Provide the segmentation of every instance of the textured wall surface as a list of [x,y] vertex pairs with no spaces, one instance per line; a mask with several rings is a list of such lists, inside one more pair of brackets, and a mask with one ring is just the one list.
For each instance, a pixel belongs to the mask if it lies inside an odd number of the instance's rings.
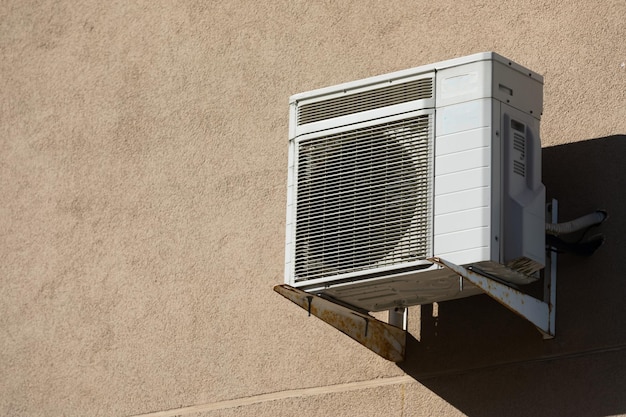
[[[489,415],[626,415],[626,303],[626,285],[623,272],[626,174],[622,162],[626,149],[626,4],[625,0],[589,1],[249,1],[57,1],[5,0],[0,5],[0,415],[13,416],[258,416],[325,415],[348,416]],[[275,294],[271,286],[282,282],[287,153],[288,96],[294,93],[487,50],[495,51],[545,76],[543,120],[544,178],[549,195],[559,198],[563,217],[575,217],[602,206],[612,215],[602,228],[608,241],[592,259],[560,257],[556,340],[544,342],[530,326],[484,296],[440,304],[436,319],[424,308],[410,310],[411,333],[421,326],[421,341],[410,341],[407,362],[398,366],[380,358]]]

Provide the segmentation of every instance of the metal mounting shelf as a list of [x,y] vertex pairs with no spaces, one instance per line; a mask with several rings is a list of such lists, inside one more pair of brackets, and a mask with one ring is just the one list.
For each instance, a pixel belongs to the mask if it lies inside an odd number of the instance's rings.
[[[389,310],[389,324],[381,321],[370,315],[285,284],[275,286],[274,290],[304,309],[342,332],[384,358],[397,363],[404,359],[406,343],[406,309]],[[470,266],[460,266],[439,257],[433,257],[428,260],[452,271],[481,289],[482,291],[536,326],[546,340],[555,336],[556,288],[556,252],[547,247],[546,265],[543,271],[544,286],[543,299],[536,298],[518,289],[483,274]],[[546,217],[551,219],[552,223],[557,223],[558,203],[555,199],[547,207]]]

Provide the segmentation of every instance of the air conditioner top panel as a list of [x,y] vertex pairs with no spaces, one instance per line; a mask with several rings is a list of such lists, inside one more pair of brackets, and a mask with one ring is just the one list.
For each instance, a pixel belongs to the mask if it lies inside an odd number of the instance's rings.
[[347,92],[353,89],[362,88],[365,86],[393,80],[399,80],[417,75],[441,70],[474,62],[485,61],[496,61],[508,66],[525,75],[530,77],[543,84],[543,77],[539,74],[500,55],[494,52],[483,52],[475,54],[452,59],[386,74],[367,78],[296,94],[290,97],[290,103],[295,103],[299,101],[313,99],[319,96],[324,96],[338,92]]

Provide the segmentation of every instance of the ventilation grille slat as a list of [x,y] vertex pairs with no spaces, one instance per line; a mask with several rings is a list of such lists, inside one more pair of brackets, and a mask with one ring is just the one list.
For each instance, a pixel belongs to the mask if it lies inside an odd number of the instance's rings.
[[513,172],[523,177],[525,177],[525,167],[524,163],[516,160],[514,160],[513,163]]
[[429,255],[432,237],[431,211],[432,201],[432,115],[423,115],[408,119],[386,123],[313,139],[299,144],[297,166],[295,264],[296,281],[299,281],[379,268],[424,259]]
[[303,104],[298,107],[298,125],[316,122],[332,118],[403,103],[416,100],[433,98],[433,78],[425,78],[417,80],[411,81],[399,84],[394,84],[373,90],[349,94],[334,98],[313,103]]
[[[513,172],[525,178],[526,169],[525,162],[526,140],[523,134],[514,131],[513,140],[513,148],[515,152],[513,163]],[[522,123],[516,122],[517,123],[521,125]]]

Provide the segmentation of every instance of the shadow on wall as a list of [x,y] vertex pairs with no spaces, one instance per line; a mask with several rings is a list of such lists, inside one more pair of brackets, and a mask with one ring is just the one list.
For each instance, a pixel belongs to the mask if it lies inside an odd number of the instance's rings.
[[543,179],[549,198],[559,199],[559,221],[567,221],[600,208],[608,210],[609,218],[599,229],[606,237],[606,242],[592,257],[584,258],[566,254],[559,255],[557,284],[556,339],[544,341],[533,326],[485,295],[440,303],[434,312],[432,306],[421,306],[419,343],[412,335],[407,342],[406,360],[399,364],[400,368],[464,413],[483,416],[518,415],[574,415],[597,416],[626,413],[626,345],[626,327],[622,324],[626,313],[626,279],[620,262],[626,253],[626,195],[626,171],[621,160],[626,154],[626,134],[607,137],[557,146],[543,149]]

